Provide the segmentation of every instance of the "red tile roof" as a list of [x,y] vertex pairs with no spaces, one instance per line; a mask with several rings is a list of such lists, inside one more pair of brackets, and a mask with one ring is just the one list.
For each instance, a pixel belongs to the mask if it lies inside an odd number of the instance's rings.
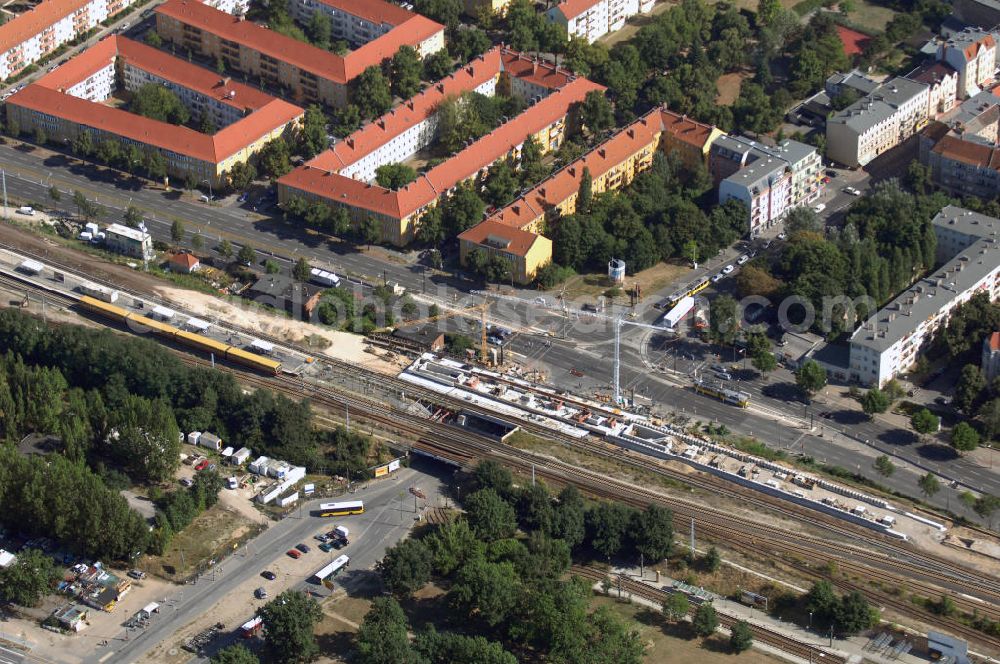
[[390,58],[404,45],[415,46],[443,29],[441,25],[422,16],[411,13],[409,19],[378,38],[344,56],[340,56],[259,26],[252,22],[231,15],[194,0],[169,0],[156,8],[156,12],[224,39],[235,42],[322,78],[341,84],[345,84],[362,73],[369,66],[381,64],[383,60]]
[[[120,136],[213,163],[220,162],[276,128],[294,120],[303,114],[303,109],[238,83],[229,82],[222,87],[219,75],[126,38],[111,36],[8,99],[7,103],[31,109]],[[136,66],[158,74],[169,72],[164,77],[210,96],[254,111],[248,115],[212,135],[133,114],[126,111],[75,97],[61,91],[83,80],[118,56],[126,58]],[[237,94],[229,100],[229,91]]]
[[1000,331],[992,333],[989,339],[989,344],[991,351],[995,352],[1000,351]]
[[418,15],[411,12],[398,5],[380,0],[318,0],[323,4],[336,9],[342,12],[371,22],[398,26]]
[[[582,102],[587,93],[593,90],[605,90],[602,86],[583,78],[575,78],[518,116],[481,138],[446,161],[418,177],[416,181],[394,192],[375,185],[355,181],[332,172],[341,169],[342,156],[325,153],[280,179],[280,185],[307,192],[353,207],[357,207],[396,218],[403,218],[422,208],[459,183],[473,176],[522,143],[527,136],[535,134],[567,114],[574,105]],[[364,155],[352,152],[347,157],[353,161]],[[386,120],[386,126],[395,125],[391,120]]]
[[921,65],[911,74],[906,76],[906,78],[931,85],[933,85],[948,77],[957,77],[957,71],[949,65],[940,61],[936,61],[932,63]]
[[536,186],[523,196],[506,207],[496,212],[490,219],[510,227],[523,228],[562,203],[578,191],[584,168],[588,169],[593,178],[599,178],[654,141],[661,132],[673,134],[680,140],[702,148],[711,134],[713,127],[695,122],[665,109],[654,109],[622,130],[582,157],[564,167]]
[[[537,234],[504,225],[491,220],[486,220],[459,234],[458,239],[467,241],[476,244],[491,244],[504,251],[523,258],[539,238]],[[490,242],[488,240],[501,240],[506,246]]]
[[513,77],[529,81],[534,84],[552,89],[556,89],[562,87],[574,77],[574,73],[529,56],[521,52],[503,48],[502,57],[504,69]]
[[198,258],[189,253],[181,253],[179,254],[174,254],[169,258],[169,262],[175,265],[177,265],[189,271],[200,264],[200,262]]
[[967,61],[975,59],[982,48],[991,48],[995,46],[995,42],[992,36],[987,34],[985,37],[975,42],[966,48],[964,52]]
[[311,161],[309,166],[326,170],[338,170],[352,164],[434,114],[441,101],[449,96],[456,96],[474,89],[500,73],[500,48],[494,48],[470,62],[464,67],[422,91],[376,120],[366,125]]
[[963,140],[957,136],[947,135],[940,138],[932,151],[947,159],[986,169],[1000,171],[1000,149],[981,144]]
[[555,7],[569,20],[575,18],[595,5],[602,0],[564,0]]
[[0,27],[0,55],[47,29],[55,23],[87,5],[91,0],[44,0],[32,9],[17,16]]

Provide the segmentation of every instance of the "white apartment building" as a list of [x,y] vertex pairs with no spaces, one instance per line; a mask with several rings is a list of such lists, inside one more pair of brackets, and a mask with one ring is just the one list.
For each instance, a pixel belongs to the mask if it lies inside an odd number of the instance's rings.
[[98,25],[104,20],[132,4],[132,0],[43,0],[40,4],[12,19],[0,27],[0,80],[9,78],[64,44],[72,41]]
[[[295,19],[307,25],[314,12],[319,11],[325,14],[331,19],[333,40],[344,40],[354,49],[374,41],[396,28],[406,29],[406,23],[418,16],[400,6],[381,0],[292,0],[290,7]],[[414,47],[423,58],[444,48],[443,29]]]
[[851,167],[863,166],[884,152],[894,147],[922,128],[927,123],[929,116],[930,86],[921,82],[898,77],[887,81],[875,91],[828,119],[826,128],[827,144],[827,155],[830,159]]
[[958,83],[959,79],[958,72],[948,64],[941,62],[933,62],[919,67],[905,77],[908,79],[929,85],[928,112],[928,118],[934,118],[950,110],[954,107],[957,101]]
[[917,282],[866,321],[855,331],[850,340],[850,377],[867,385],[880,386],[909,369],[940,325],[945,324],[954,308],[980,292],[985,292],[992,301],[1000,297],[1000,220],[954,206],[946,206],[932,221],[938,242],[937,257],[939,262],[948,260],[943,266]]
[[588,43],[592,43],[604,35],[622,28],[628,18],[640,13],[648,13],[653,7],[655,0],[564,0],[556,6],[548,10],[547,15],[549,20],[562,26],[570,37],[584,38]]
[[116,88],[116,68],[113,60],[106,65],[86,78],[66,89],[66,93],[78,98],[93,102],[102,102],[111,97]]
[[963,99],[974,95],[982,91],[985,83],[995,78],[997,67],[997,37],[993,34],[978,28],[969,27],[961,32],[956,33],[949,39],[938,46],[937,59],[948,64],[958,72],[958,93]]
[[146,232],[117,224],[110,224],[106,230],[105,243],[109,250],[144,260],[149,260],[154,256],[151,236]]
[[738,136],[722,136],[714,140],[710,149],[710,167],[718,184],[720,204],[733,198],[744,202],[749,209],[748,232],[753,236],[776,224],[793,208],[808,204],[817,199],[822,191],[822,165],[820,156],[814,147],[789,139],[776,146],[771,146]]
[[206,0],[204,4],[235,16],[240,16],[244,15],[248,12],[250,3],[249,0]]

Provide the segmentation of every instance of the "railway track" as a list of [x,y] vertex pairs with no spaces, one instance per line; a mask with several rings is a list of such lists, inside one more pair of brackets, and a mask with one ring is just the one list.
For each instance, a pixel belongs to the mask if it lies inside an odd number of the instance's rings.
[[[755,641],[765,644],[812,662],[821,661],[828,664],[846,664],[847,658],[815,645],[804,643],[787,635],[758,624],[748,623]],[[610,575],[603,571],[593,567],[583,566],[573,566],[570,570],[571,574],[593,581],[602,581],[606,579],[620,582],[622,590],[661,606],[670,594],[624,575]],[[730,628],[739,620],[728,615],[718,614],[719,622],[723,627]],[[689,616],[694,614],[696,607],[692,606],[689,610]]]
[[[414,447],[449,457],[466,467],[481,458],[498,458],[521,471],[537,470],[545,480],[558,485],[573,483],[590,494],[624,501],[643,508],[654,501],[673,510],[680,528],[693,518],[703,536],[757,557],[769,553],[811,578],[824,577],[821,568],[831,562],[854,575],[875,578],[911,590],[932,598],[941,594],[939,586],[917,583],[906,576],[914,573],[934,578],[955,592],[971,596],[986,595],[985,604],[971,602],[960,595],[953,598],[963,611],[996,614],[997,582],[960,569],[957,574],[945,574],[940,568],[943,561],[883,541],[878,544],[891,550],[877,555],[851,548],[853,554],[869,556],[865,565],[847,559],[844,545],[743,520],[725,512],[636,487],[545,457],[507,446],[498,446],[494,441],[451,426],[400,412],[384,402],[312,385],[286,376],[266,377],[220,366],[216,368],[239,374],[240,381],[339,409],[347,405],[358,415],[411,440]],[[893,608],[908,616],[920,613],[904,598],[843,579],[832,579],[842,591],[859,590],[877,604]],[[968,627],[952,618],[935,617],[935,622],[968,640],[1000,649],[1000,640]],[[683,481],[719,493],[719,486],[683,475]],[[45,291],[50,300],[68,305],[76,301],[68,295]],[[209,366],[208,361],[174,349],[186,363]],[[32,289],[23,282],[3,275],[0,282],[14,286],[19,291]],[[582,446],[589,451],[612,457],[611,451],[589,441]],[[859,534],[812,519],[821,526],[857,538]],[[401,383],[411,395],[414,391],[410,382],[388,380],[389,384]],[[914,562],[892,558],[894,550]],[[452,401],[432,392],[435,402]],[[538,432],[552,438],[560,437],[546,429]],[[468,409],[470,404],[458,400],[455,405]],[[739,494],[740,500],[747,500],[747,495]],[[620,450],[615,459],[622,461]]]

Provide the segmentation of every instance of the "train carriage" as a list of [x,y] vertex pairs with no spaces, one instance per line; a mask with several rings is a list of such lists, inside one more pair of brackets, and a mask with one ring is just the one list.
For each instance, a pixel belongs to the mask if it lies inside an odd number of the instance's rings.
[[224,358],[228,349],[230,348],[230,344],[218,341],[202,335],[182,330],[179,330],[174,337],[178,343],[198,349],[207,352],[216,354],[219,359]]
[[127,321],[132,331],[138,333],[143,333],[148,330],[160,336],[170,339],[174,338],[179,330],[176,326],[170,325],[147,317],[134,314],[128,314]]
[[127,319],[129,312],[122,308],[102,301],[88,295],[80,296],[79,302],[82,307],[88,310],[119,321],[123,322]]
[[242,350],[233,346],[229,346],[226,352],[226,359],[232,362],[246,366],[273,375],[277,375],[281,369],[281,362]]

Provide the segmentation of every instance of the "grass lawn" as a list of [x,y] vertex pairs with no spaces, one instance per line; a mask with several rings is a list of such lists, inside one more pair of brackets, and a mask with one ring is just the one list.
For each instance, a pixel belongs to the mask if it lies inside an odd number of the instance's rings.
[[625,41],[634,37],[641,27],[650,23],[656,15],[660,14],[679,3],[671,1],[659,0],[649,14],[636,16],[628,20],[623,28],[605,36],[597,40],[609,48],[620,42]]
[[892,19],[895,14],[893,10],[883,6],[875,4],[866,0],[858,0],[856,3],[856,9],[847,15],[851,22],[872,30],[884,31],[886,24]]
[[[698,638],[689,638],[689,623],[668,623],[659,612],[645,606],[618,602],[614,599],[598,596],[593,599],[593,607],[606,606],[639,629],[640,639],[646,647],[645,663],[660,664],[664,662],[697,662],[701,664],[730,664],[736,660],[729,650],[727,637],[720,634],[704,639]],[[779,660],[752,649],[738,655],[738,664],[778,664]]]
[[217,504],[197,517],[189,526],[174,536],[167,550],[162,557],[150,556],[139,566],[170,581],[178,581],[190,575],[199,569],[207,569],[209,560],[218,559],[258,532],[262,527],[237,512]]

